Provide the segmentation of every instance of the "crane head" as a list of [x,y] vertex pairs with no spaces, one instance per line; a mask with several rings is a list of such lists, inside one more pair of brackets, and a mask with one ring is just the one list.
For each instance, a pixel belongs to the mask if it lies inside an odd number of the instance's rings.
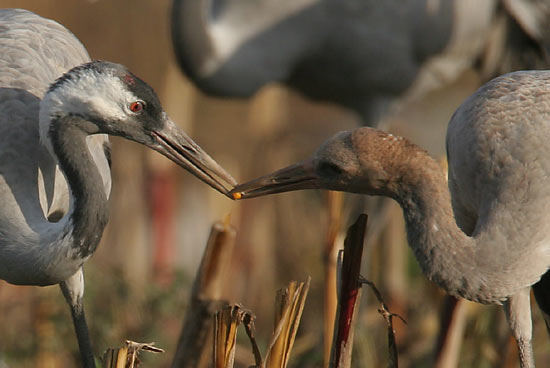
[[171,120],[163,109],[156,94],[152,88],[121,65],[104,61],[94,61],[75,67],[66,73],[52,84],[42,100],[40,108],[40,133],[42,142],[54,153],[50,137],[50,131],[66,124],[86,135],[97,134],[107,134],[122,137],[145,145],[159,152],[190,172],[201,180],[227,196],[228,188],[237,183],[233,178]]
[[272,173],[236,186],[230,193],[234,199],[243,199],[284,192],[305,189],[324,189],[371,195],[381,195],[391,197],[395,197],[400,188],[402,171],[398,163],[407,158],[407,153],[416,152],[408,148],[414,146],[402,138],[368,127],[364,127],[353,131],[340,132],[322,144],[319,148],[310,158]]

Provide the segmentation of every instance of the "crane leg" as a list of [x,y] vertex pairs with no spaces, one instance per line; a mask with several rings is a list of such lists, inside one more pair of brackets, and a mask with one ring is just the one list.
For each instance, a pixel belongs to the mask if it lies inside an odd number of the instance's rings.
[[507,319],[517,343],[519,352],[520,366],[522,368],[535,368],[532,344],[532,324],[530,302],[530,287],[523,289],[517,294],[510,297],[503,305]]
[[95,362],[87,325],[84,312],[83,303],[84,283],[82,267],[73,276],[59,284],[62,292],[71,309],[71,313],[80,351],[82,362],[84,368],[95,368]]

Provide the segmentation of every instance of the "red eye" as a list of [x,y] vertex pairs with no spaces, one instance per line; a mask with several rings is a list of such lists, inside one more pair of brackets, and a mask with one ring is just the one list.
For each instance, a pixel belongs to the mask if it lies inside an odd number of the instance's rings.
[[132,112],[137,113],[142,112],[145,106],[144,102],[140,101],[135,101],[131,103],[130,102],[129,108]]

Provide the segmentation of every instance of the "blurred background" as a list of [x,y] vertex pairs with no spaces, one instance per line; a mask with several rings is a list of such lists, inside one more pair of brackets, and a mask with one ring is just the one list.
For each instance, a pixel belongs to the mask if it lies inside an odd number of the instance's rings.
[[[192,284],[212,222],[229,216],[238,233],[231,269],[227,277],[223,297],[256,313],[259,343],[267,343],[271,333],[275,290],[284,286],[291,280],[304,280],[311,274],[312,284],[290,365],[297,367],[321,367],[323,363],[322,335],[324,247],[328,224],[326,193],[318,191],[298,192],[235,203],[207,187],[159,155],[133,143],[113,138],[113,186],[110,221],[97,252],[85,267],[86,284],[85,301],[95,352],[120,345],[125,339],[147,342],[154,341],[168,352],[145,358],[145,366],[168,367],[173,356]],[[491,0],[476,8],[474,2],[464,1],[475,14],[487,10],[486,17],[462,17],[478,23],[474,33],[452,31],[453,40],[462,35],[463,47],[425,74],[421,67],[433,54],[420,58],[413,75],[429,75],[423,82],[416,80],[388,93],[381,107],[375,106],[367,112],[341,103],[315,101],[279,83],[263,83],[249,99],[210,97],[196,87],[180,70],[171,42],[171,0],[0,0],[0,7],[22,7],[62,23],[80,39],[92,58],[122,63],[156,89],[166,111],[203,148],[241,182],[306,158],[315,148],[334,133],[368,123],[408,137],[444,162],[444,139],[447,123],[458,105],[485,80],[519,64],[504,63],[505,46],[501,32],[510,37],[510,28],[505,27],[508,8]],[[402,367],[432,367],[443,293],[424,278],[405,242],[400,210],[395,206],[382,211],[369,210],[369,234],[362,274],[376,283],[393,308],[407,319],[408,326],[396,321]],[[78,353],[68,309],[57,287],[14,287],[0,280],[0,367],[78,367]],[[467,303],[465,335],[460,356],[460,367],[489,367],[518,362],[501,309]],[[365,290],[356,335],[354,366],[386,366],[386,333],[384,321],[377,313],[378,305],[370,292]],[[550,365],[550,351],[541,315],[534,309],[536,362],[541,366]],[[358,196],[346,196],[345,212],[340,226],[343,231],[356,218]],[[244,347],[237,358],[238,366],[248,366],[254,362]],[[441,3],[427,0],[426,7]],[[487,46],[496,39],[499,47]],[[444,43],[434,53],[445,50]]]

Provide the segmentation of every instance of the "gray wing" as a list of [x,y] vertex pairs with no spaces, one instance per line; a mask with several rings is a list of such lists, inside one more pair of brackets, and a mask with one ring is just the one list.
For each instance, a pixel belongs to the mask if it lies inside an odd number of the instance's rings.
[[[550,71],[522,71],[501,76],[487,83],[465,101],[452,118],[447,133],[447,142],[449,166],[449,183],[457,223],[478,241],[479,260],[491,260],[491,264],[501,264],[503,269],[494,271],[501,275],[499,280],[501,287],[516,291],[533,284],[547,271],[550,264],[550,229],[547,223],[550,204],[550,188],[547,183],[550,176],[550,147],[547,140],[550,135]],[[480,268],[485,266],[478,262]]]
[[[39,103],[50,84],[69,69],[90,60],[86,50],[73,34],[60,24],[27,11],[14,9],[0,9],[0,196],[2,203],[0,207],[0,236],[5,241],[17,233],[21,236],[38,234],[47,223],[46,218],[51,217],[56,220],[67,211],[69,196],[66,183],[53,158],[39,141],[38,124]],[[102,147],[107,138],[100,136],[95,138],[89,145],[97,162],[109,170]],[[110,187],[110,176],[104,178],[107,192]]]
[[69,69],[90,60],[86,50],[74,35],[63,26],[51,20],[43,18],[31,12],[17,9],[0,9],[0,86],[6,88],[17,88],[25,90],[34,95],[41,98],[51,83]]

